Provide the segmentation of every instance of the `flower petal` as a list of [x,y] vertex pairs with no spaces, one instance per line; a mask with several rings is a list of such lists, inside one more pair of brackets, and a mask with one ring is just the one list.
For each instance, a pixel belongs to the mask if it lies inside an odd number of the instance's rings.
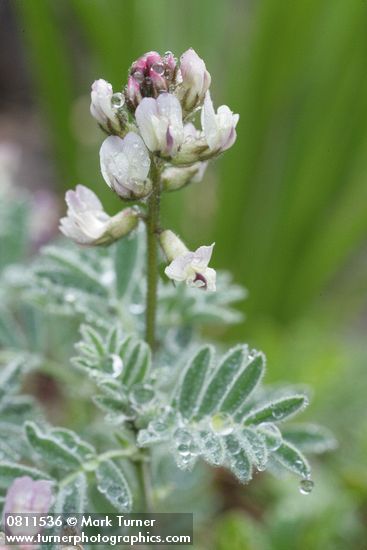
[[158,119],[158,107],[155,98],[143,98],[136,109],[135,114],[136,121],[144,141],[149,150],[153,152],[159,150],[159,142],[156,135],[153,124],[154,118]]
[[197,249],[194,253],[193,257],[192,264],[194,268],[203,269],[205,269],[208,265],[210,261],[215,243],[211,244],[213,245],[207,246],[202,246]]
[[130,198],[146,194],[144,184],[148,174],[150,166],[150,161],[148,152],[141,137],[137,134],[133,132],[129,132],[124,139],[114,136],[109,136],[103,143],[100,150],[100,162],[102,175],[108,185],[118,194],[123,198]]

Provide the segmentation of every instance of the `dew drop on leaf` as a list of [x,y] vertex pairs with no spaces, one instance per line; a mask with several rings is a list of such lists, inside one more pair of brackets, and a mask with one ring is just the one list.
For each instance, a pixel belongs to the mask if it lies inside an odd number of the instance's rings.
[[201,452],[205,459],[210,463],[216,465],[220,465],[223,461],[223,449],[217,437],[212,433],[208,431],[201,431],[200,434],[200,438]]
[[234,423],[232,418],[229,414],[225,413],[218,413],[211,417],[210,424],[212,429],[216,434],[221,435],[228,435],[232,433],[234,428]]
[[314,481],[309,478],[305,478],[300,481],[299,489],[301,494],[306,495],[310,494],[312,491],[314,487]]
[[166,423],[160,420],[153,420],[150,424],[149,426],[150,430],[151,430],[157,433],[161,433],[165,431],[168,427]]
[[240,443],[236,437],[230,436],[231,437],[226,438],[226,447],[229,453],[232,455],[239,453],[241,449]]
[[272,411],[272,417],[276,420],[282,418],[283,413],[281,409],[276,405],[274,405],[271,407]]
[[176,446],[183,445],[190,445],[192,442],[192,437],[190,433],[186,430],[182,428],[179,428],[174,432],[173,437],[175,441],[176,445]]
[[280,430],[275,425],[271,423],[266,422],[259,425],[259,430],[265,434],[267,446],[270,451],[276,451],[280,446],[282,442],[282,436]]
[[131,400],[135,405],[139,406],[147,404],[151,402],[154,397],[154,391],[150,386],[146,385],[139,385],[134,388],[131,394]]

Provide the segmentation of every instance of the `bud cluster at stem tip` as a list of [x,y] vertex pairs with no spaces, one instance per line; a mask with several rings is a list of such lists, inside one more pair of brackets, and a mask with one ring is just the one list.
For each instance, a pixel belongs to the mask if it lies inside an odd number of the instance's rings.
[[[178,60],[170,51],[162,55],[152,50],[138,58],[130,67],[126,83],[122,90],[115,92],[109,82],[99,78],[92,84],[90,112],[107,135],[100,149],[100,167],[103,178],[107,184],[122,200],[139,202],[139,206],[125,209],[115,216],[109,216],[94,193],[85,187],[78,185],[75,191],[68,191],[65,198],[68,206],[67,215],[60,222],[61,231],[76,242],[85,245],[100,245],[109,244],[126,235],[136,227],[140,219],[146,220],[145,207],[151,194],[177,190],[202,180],[208,161],[230,148],[236,140],[236,126],[240,117],[223,104],[215,111],[210,94],[211,77],[204,62],[191,47]],[[189,285],[210,290],[215,290],[215,273],[208,265],[214,246],[200,247],[192,253],[183,245],[180,254],[171,255],[173,242],[178,239],[172,232],[163,231],[160,237],[161,245],[170,263],[166,270],[166,275],[175,281],[185,281]],[[200,127],[193,124],[199,111]]]

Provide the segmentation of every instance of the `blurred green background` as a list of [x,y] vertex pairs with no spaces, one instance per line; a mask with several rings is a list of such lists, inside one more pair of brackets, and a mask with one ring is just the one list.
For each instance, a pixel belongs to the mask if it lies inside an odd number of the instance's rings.
[[249,288],[249,297],[243,305],[246,322],[220,338],[247,340],[268,355],[268,380],[310,384],[315,396],[307,417],[330,426],[340,440],[339,450],[322,460],[315,472],[316,487],[311,497],[300,497],[291,481],[289,487],[265,476],[248,488],[237,488],[212,532],[203,537],[202,548],[240,550],[270,548],[323,549],[366,548],[367,532],[367,445],[366,312],[367,268],[367,2],[360,0],[153,0],[1,0],[0,138],[19,139],[36,164],[37,183],[24,178],[24,185],[54,190],[61,198],[65,190],[81,182],[94,188],[112,211],[120,206],[106,188],[98,169],[98,148],[103,138],[89,114],[89,92],[91,81],[101,77],[111,82],[116,92],[123,87],[130,62],[147,50],[172,51],[178,56],[191,46],[203,57],[212,76],[212,95],[216,106],[224,103],[240,114],[237,144],[210,166],[203,183],[164,198],[164,223],[184,236],[191,247],[216,240],[214,265],[232,270],[236,281]]

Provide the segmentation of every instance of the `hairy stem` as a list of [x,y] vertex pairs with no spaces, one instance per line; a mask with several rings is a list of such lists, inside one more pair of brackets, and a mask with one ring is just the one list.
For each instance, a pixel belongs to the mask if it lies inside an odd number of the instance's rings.
[[158,251],[157,232],[159,225],[160,192],[159,175],[159,168],[152,162],[152,168],[151,175],[153,187],[153,191],[148,201],[148,210],[146,219],[147,241],[147,286],[146,309],[146,340],[154,353],[156,343],[156,316],[157,296],[158,274],[157,255]]
[[151,477],[150,466],[150,462],[146,460],[141,460],[137,465],[139,475],[142,491],[143,502],[142,503],[143,508],[142,512],[149,513],[155,512],[154,511]]
[[[147,247],[147,284],[146,307],[146,341],[149,345],[153,353],[156,346],[156,319],[157,297],[158,275],[158,249],[157,234],[159,227],[160,203],[160,173],[159,168],[153,159],[150,177],[151,176],[153,190],[148,200],[148,207],[146,219]],[[142,504],[145,512],[153,512],[152,499],[151,482],[150,465],[146,461],[142,460],[137,464],[140,479],[143,499]]]

